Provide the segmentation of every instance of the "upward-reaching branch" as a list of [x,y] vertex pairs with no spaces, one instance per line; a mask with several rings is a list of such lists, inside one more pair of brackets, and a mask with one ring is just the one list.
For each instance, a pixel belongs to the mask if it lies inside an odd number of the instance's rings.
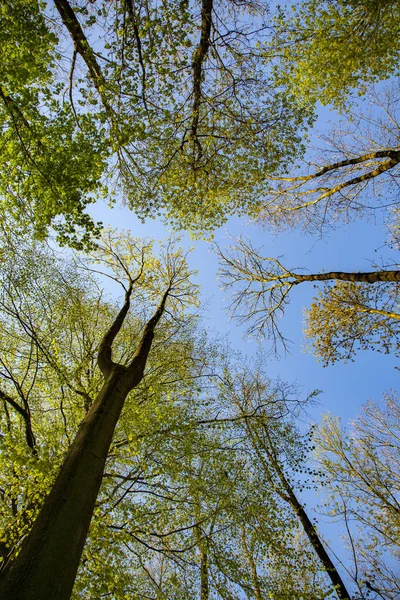
[[134,356],[127,370],[133,375],[132,385],[136,385],[135,381],[138,375],[142,376],[151,347],[154,336],[154,331],[165,310],[166,302],[170,292],[170,287],[168,287],[162,297],[162,299],[157,309],[154,314],[145,325],[142,336]]
[[98,353],[98,365],[105,378],[110,375],[115,364],[112,359],[112,345],[123,324],[130,307],[130,299],[132,292],[133,286],[131,283],[125,294],[125,300],[123,305],[117,316],[106,333],[101,340]]

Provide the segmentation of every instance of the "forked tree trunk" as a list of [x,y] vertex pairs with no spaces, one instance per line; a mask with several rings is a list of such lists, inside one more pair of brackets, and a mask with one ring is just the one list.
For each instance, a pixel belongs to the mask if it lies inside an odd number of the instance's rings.
[[169,290],[164,294],[163,299],[155,314],[146,325],[139,345],[131,364],[127,367],[114,363],[111,358],[111,347],[129,309],[132,285],[126,293],[124,306],[100,344],[99,365],[105,377],[103,386],[95,401],[79,427],[78,433],[68,451],[58,476],[27,538],[23,541],[20,553],[6,568],[0,582],[0,600],[69,600],[72,590],[103,475],[104,468],[111,441],[127,395],[141,381],[154,335],[154,329],[163,313]]

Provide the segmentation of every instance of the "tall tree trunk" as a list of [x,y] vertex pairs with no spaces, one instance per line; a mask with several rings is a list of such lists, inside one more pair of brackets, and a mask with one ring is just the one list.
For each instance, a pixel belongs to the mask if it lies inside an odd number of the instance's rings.
[[163,313],[169,290],[165,293],[158,309],[145,326],[141,340],[131,364],[127,367],[114,363],[111,357],[112,344],[122,325],[129,309],[133,282],[125,294],[125,303],[100,344],[98,362],[105,379],[102,389],[80,426],[77,434],[68,451],[57,478],[30,532],[22,545],[19,555],[6,568],[0,582],[0,600],[69,600],[72,590],[103,475],[104,468],[112,437],[126,398],[130,391],[141,382],[154,335],[154,330]]
[[250,549],[247,544],[245,528],[242,524],[242,542],[243,548],[245,555],[250,567],[253,590],[255,595],[256,600],[263,600],[263,598],[256,566],[253,555]]
[[[319,536],[317,529],[309,518],[304,508],[296,496],[290,483],[287,479],[274,451],[274,446],[265,423],[262,424],[264,430],[267,443],[263,443],[259,436],[253,430],[249,422],[246,422],[247,428],[257,454],[264,465],[268,474],[271,466],[281,481],[282,488],[276,487],[276,491],[284,501],[290,504],[302,524],[303,529],[330,579],[340,600],[351,600],[351,597],[341,577],[334,564],[330,558]],[[266,453],[270,462],[270,467],[266,463],[265,459],[259,451],[259,446],[262,446]]]

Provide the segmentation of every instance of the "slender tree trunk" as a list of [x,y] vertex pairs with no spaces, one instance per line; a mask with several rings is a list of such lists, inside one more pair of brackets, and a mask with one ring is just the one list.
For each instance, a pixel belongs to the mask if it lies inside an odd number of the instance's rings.
[[209,587],[208,572],[209,568],[208,563],[208,555],[207,540],[203,540],[202,533],[200,527],[196,525],[194,528],[195,536],[196,538],[200,556],[200,600],[209,600]]
[[206,549],[202,548],[200,551],[200,561],[201,583],[201,597],[200,595],[201,600],[209,600],[209,593],[208,570],[208,555]]
[[[272,468],[281,481],[282,488],[276,487],[276,491],[285,502],[289,503],[297,515],[310,542],[321,562],[334,587],[338,597],[341,600],[351,600],[351,597],[340,575],[325,549],[316,528],[308,516],[305,510],[295,494],[281,467],[274,450],[273,442],[270,437],[267,425],[263,423],[263,427],[267,441],[267,444],[261,442],[260,438],[252,429],[249,422],[246,422],[247,428],[257,454],[264,466],[267,474]],[[258,449],[261,444],[270,461],[270,468]]]
[[250,567],[251,572],[251,576],[253,588],[256,600],[263,600],[263,598],[256,566],[252,553],[247,545],[246,535],[244,526],[242,526],[242,543],[245,555]]
[[[312,545],[332,583],[340,600],[352,600],[343,581],[325,549],[324,545],[322,543],[316,528],[308,516],[302,505],[299,501],[288,483],[286,489],[288,496],[288,500],[296,513],[310,542]],[[281,471],[278,473],[284,477],[283,473]]]

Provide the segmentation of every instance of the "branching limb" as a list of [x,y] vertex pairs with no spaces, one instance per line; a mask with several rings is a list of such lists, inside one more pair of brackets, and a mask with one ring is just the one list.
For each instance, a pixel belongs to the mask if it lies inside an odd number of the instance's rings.
[[88,69],[90,76],[97,91],[110,118],[113,114],[113,110],[107,98],[105,91],[105,80],[100,66],[93,51],[71,6],[67,0],[54,0],[55,5],[65,26],[69,32],[74,44],[75,50],[83,59]]
[[27,444],[34,454],[37,454],[35,437],[33,433],[31,420],[29,411],[25,408],[21,407],[14,399],[2,390],[0,388],[0,397],[3,401],[7,403],[23,418],[25,427],[25,432]]
[[[400,270],[380,270],[368,272],[347,272],[335,271],[305,274],[287,268],[277,259],[263,256],[252,245],[239,238],[234,246],[224,251],[216,245],[216,250],[219,257],[220,265],[219,275],[223,289],[233,291],[229,306],[232,316],[242,324],[248,324],[247,334],[254,334],[271,337],[276,350],[278,340],[286,348],[287,341],[280,332],[278,324],[279,317],[283,316],[285,308],[289,302],[289,295],[293,287],[305,282],[344,282],[359,287],[365,284],[378,286],[383,285],[391,286],[394,291],[400,280]],[[371,306],[367,303],[359,304],[361,312],[389,317],[388,313],[394,313],[394,320],[399,318],[397,311],[378,306]]]
[[125,2],[130,19],[133,29],[138,54],[139,64],[141,69],[142,91],[142,97],[143,103],[147,111],[146,90],[146,70],[143,57],[142,49],[142,45],[138,26],[137,22],[137,18],[132,0],[125,0]]
[[98,365],[105,378],[109,376],[115,364],[112,360],[112,345],[123,324],[130,307],[130,299],[133,287],[131,284],[125,294],[125,301],[120,311],[112,324],[102,339],[100,343],[98,354]]

